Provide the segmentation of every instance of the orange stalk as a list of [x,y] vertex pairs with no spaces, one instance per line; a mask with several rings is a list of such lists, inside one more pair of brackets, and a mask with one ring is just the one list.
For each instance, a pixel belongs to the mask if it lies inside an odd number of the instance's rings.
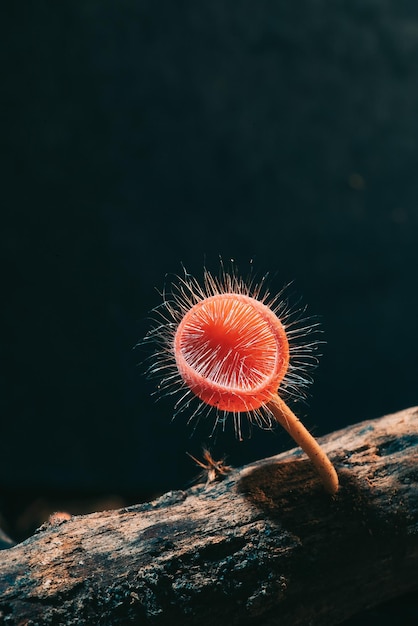
[[313,436],[309,432],[278,394],[277,393],[267,405],[277,421],[291,436],[307,455],[314,465],[320,476],[327,491],[333,495],[337,492],[339,484],[337,473],[333,465],[326,454]]

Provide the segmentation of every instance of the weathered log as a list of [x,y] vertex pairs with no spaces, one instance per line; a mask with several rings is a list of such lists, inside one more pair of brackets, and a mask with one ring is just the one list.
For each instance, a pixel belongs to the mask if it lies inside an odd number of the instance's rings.
[[375,420],[363,422],[326,436],[320,440],[339,472],[341,487],[335,498],[326,494],[313,468],[298,449],[229,472],[222,482],[197,485],[187,491],[172,491],[152,502],[123,509],[77,517],[44,525],[32,538],[0,553],[0,624],[94,624],[223,625],[254,624],[261,625],[336,624],[360,610],[418,588],[418,407]]

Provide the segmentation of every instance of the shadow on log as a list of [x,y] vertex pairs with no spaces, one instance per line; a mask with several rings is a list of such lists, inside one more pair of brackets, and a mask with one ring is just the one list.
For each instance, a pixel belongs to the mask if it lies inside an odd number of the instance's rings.
[[326,494],[311,465],[298,449],[231,471],[222,482],[196,486],[187,491],[170,492],[153,502],[113,511],[76,517],[44,526],[25,542],[0,552],[0,625],[28,624],[104,625],[135,624],[221,626],[256,624],[261,625],[336,624],[366,608],[418,588],[418,407],[375,420],[360,423],[329,435],[320,440],[339,472],[341,487],[335,498]]

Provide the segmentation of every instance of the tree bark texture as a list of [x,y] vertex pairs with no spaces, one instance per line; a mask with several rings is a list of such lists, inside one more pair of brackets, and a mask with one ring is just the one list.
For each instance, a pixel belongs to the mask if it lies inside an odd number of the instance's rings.
[[375,420],[359,423],[320,439],[336,468],[342,485],[335,498],[326,494],[311,464],[298,448],[229,472],[222,481],[196,485],[187,491],[172,491],[150,503],[47,523],[25,542],[0,552],[0,624],[15,625],[79,624],[232,625],[260,625],[336,624],[370,606],[418,588],[418,408],[413,408]]

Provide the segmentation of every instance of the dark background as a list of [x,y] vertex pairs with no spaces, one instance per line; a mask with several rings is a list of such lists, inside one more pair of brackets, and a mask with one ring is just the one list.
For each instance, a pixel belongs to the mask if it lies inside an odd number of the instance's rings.
[[295,410],[316,435],[417,404],[418,130],[418,4],[411,0],[321,0],[226,3],[220,0],[194,2],[110,0],[5,3],[0,38],[6,62],[2,70],[1,263],[1,402],[0,479],[4,517],[17,535],[36,522],[38,513],[27,513],[28,502],[47,510],[49,499],[71,508],[68,501],[113,495],[116,503],[143,499],[170,488],[184,488],[197,472],[186,451],[199,455],[204,442],[235,466],[292,446],[286,434],[259,432],[240,444],[228,430],[209,443],[205,424],[192,437],[186,414],[172,423],[173,401],[150,398],[155,385],[143,376],[144,349],[132,350],[149,327],[149,311],[158,304],[166,273],[181,273],[181,263],[200,277],[204,265],[217,272],[219,256],[235,259],[244,275],[251,263],[260,275],[270,270],[272,293],[293,280],[292,293],[301,295],[311,314],[320,316],[326,343],[308,403]]

